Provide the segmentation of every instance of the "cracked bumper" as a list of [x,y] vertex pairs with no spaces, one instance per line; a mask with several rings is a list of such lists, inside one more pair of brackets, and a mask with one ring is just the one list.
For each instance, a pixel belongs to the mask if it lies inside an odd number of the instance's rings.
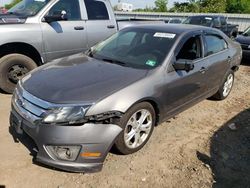
[[[25,132],[34,142],[38,151],[35,160],[43,164],[60,169],[67,171],[80,172],[96,172],[101,170],[105,159],[116,138],[122,130],[119,126],[111,124],[101,124],[87,123],[81,126],[61,126],[41,124],[35,125],[31,123],[24,118],[17,112],[12,108],[10,119],[10,123],[12,127],[14,127],[17,133],[22,134]],[[80,150],[75,160],[73,161],[62,160],[57,157],[49,152],[46,146],[66,146],[64,145],[73,146],[80,146]],[[80,155],[87,152],[87,153],[98,152],[102,154],[97,157],[87,157]]]

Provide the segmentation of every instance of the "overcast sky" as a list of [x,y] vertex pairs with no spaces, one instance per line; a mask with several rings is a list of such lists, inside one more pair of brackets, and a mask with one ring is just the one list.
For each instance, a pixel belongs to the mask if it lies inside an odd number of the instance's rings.
[[[130,3],[134,5],[134,8],[143,8],[147,6],[154,6],[154,1],[156,0],[121,0],[121,2],[125,2]],[[172,3],[176,1],[180,2],[184,2],[188,0],[168,0],[169,4],[168,3],[168,7],[170,7],[174,4]],[[11,0],[0,0],[0,5],[3,5],[7,3],[11,2]],[[113,5],[114,5],[118,3],[118,0],[110,0]]]

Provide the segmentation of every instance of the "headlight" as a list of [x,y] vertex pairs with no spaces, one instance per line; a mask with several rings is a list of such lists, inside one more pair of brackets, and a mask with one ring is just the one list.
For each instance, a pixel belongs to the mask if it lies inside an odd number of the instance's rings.
[[70,124],[79,123],[83,122],[84,117],[86,112],[89,107],[90,106],[75,106],[73,107],[60,107],[50,110],[46,113],[44,118],[43,121],[45,123],[66,123]]

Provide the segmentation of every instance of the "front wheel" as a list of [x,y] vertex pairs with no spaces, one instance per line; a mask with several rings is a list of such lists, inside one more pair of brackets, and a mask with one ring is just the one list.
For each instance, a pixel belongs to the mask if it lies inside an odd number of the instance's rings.
[[130,154],[135,152],[139,150],[146,144],[150,137],[153,131],[155,125],[155,121],[156,117],[154,109],[151,104],[150,104],[146,102],[142,102],[133,106],[133,107],[128,110],[120,120],[118,124],[120,125],[123,130],[119,135],[114,145],[114,146],[120,153],[125,154]]
[[25,76],[28,72],[37,67],[36,63],[30,58],[24,55],[20,54],[8,54],[10,55],[3,56],[0,60],[0,88],[4,91],[8,93],[12,93],[13,92],[16,85],[19,80],[20,79]]
[[223,83],[216,94],[212,97],[218,100],[222,100],[226,98],[227,98],[231,91],[233,86],[234,80],[234,72],[232,71],[230,71],[226,76],[223,82]]

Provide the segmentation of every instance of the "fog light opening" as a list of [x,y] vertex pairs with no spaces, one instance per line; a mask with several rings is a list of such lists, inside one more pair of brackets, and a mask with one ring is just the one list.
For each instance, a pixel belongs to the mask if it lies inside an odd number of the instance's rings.
[[81,147],[82,146],[46,146],[47,150],[50,155],[54,156],[58,159],[60,160],[75,161],[80,151]]

